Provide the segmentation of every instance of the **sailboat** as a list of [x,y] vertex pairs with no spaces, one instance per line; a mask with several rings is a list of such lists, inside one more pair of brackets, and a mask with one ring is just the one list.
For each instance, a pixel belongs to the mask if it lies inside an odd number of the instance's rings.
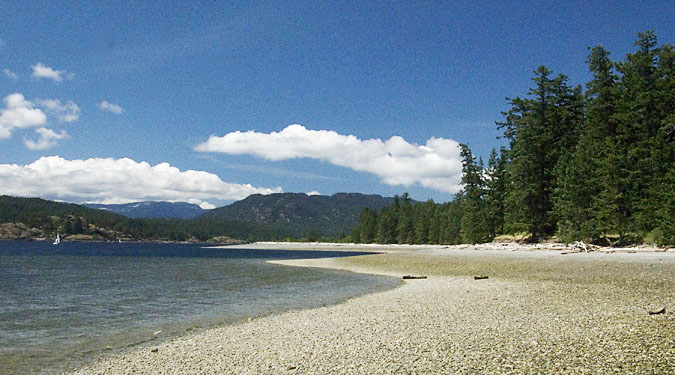
[[60,244],[61,241],[59,233],[57,233],[57,236],[53,243],[53,245],[57,245]]

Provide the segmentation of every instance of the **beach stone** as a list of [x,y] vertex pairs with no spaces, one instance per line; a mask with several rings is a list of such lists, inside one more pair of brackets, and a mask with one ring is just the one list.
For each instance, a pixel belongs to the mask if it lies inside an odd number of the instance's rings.
[[[669,309],[655,318],[645,313],[645,306],[671,306],[675,301],[672,290],[675,280],[675,253],[659,253],[666,260],[658,262],[647,254],[603,254],[599,252],[561,257],[558,252],[508,251],[509,257],[500,252],[433,248],[409,250],[366,258],[294,261],[289,264],[340,268],[402,276],[401,271],[434,276],[423,282],[402,283],[395,289],[350,299],[340,304],[267,316],[250,321],[206,330],[169,340],[161,345],[162,351],[148,358],[141,348],[102,357],[91,365],[78,370],[73,374],[276,374],[288,371],[298,374],[472,374],[480,373],[549,374],[670,374],[675,366],[675,315]],[[490,282],[475,283],[471,276],[490,273]],[[382,259],[386,269],[364,264]],[[451,276],[448,270],[464,273]],[[467,268],[456,266],[465,260]]]

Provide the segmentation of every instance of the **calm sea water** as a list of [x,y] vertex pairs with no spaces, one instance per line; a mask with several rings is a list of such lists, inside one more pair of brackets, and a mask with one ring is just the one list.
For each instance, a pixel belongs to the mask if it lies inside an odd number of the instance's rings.
[[370,292],[392,288],[400,284],[397,279],[329,270],[289,267],[267,264],[265,260],[343,256],[347,253],[331,252],[207,249],[197,245],[131,243],[64,243],[55,247],[48,242],[0,241],[0,373],[14,374],[37,373],[49,374],[79,366],[99,355],[217,325],[237,322],[250,318],[293,309],[306,308],[341,302],[347,298]]

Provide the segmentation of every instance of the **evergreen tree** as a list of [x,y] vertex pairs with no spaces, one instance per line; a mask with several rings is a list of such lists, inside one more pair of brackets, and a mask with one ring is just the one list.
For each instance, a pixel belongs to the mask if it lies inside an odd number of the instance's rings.
[[82,220],[79,215],[75,215],[72,228],[72,233],[75,234],[79,234],[83,233],[83,225]]
[[398,211],[388,208],[383,208],[380,213],[378,217],[377,226],[377,233],[375,238],[375,242],[382,244],[391,244],[396,243],[397,224],[399,220]]
[[356,232],[362,238],[366,223],[374,222],[377,231],[371,238],[383,243],[436,243],[451,244],[486,241],[500,233],[528,231],[533,241],[556,232],[564,241],[585,240],[609,244],[631,242],[647,235],[663,245],[675,243],[675,73],[675,54],[671,45],[656,46],[656,35],[649,31],[638,34],[637,51],[627,55],[625,61],[616,63],[610,60],[608,51],[601,47],[591,48],[587,63],[593,77],[583,95],[580,87],[570,87],[566,76],[561,74],[553,78],[550,70],[542,66],[535,71],[534,84],[527,97],[508,99],[511,108],[503,113],[505,121],[496,123],[509,143],[509,148],[491,152],[486,170],[466,145],[461,145],[464,189],[450,202],[442,204],[426,203],[413,206],[407,194],[372,219],[363,213]]
[[[562,161],[559,166],[555,203],[555,209],[558,220],[558,234],[561,239],[568,241],[576,239],[594,240],[614,226],[608,224],[616,222],[615,218],[607,219],[617,213],[611,200],[613,188],[608,165],[609,150],[613,148],[612,137],[616,130],[616,122],[614,118],[616,103],[616,76],[612,70],[613,64],[609,58],[609,52],[601,47],[594,47],[587,60],[590,70],[593,74],[593,78],[587,85],[586,99],[587,115],[580,135],[580,139],[572,155]],[[602,220],[598,219],[600,215],[604,216]]]
[[658,96],[656,83],[657,79],[655,63],[657,58],[656,37],[652,31],[638,34],[638,39],[635,44],[638,48],[637,52],[626,55],[626,61],[617,64],[617,68],[622,75],[619,84],[619,94],[618,111],[619,119],[617,139],[620,155],[626,155],[620,166],[620,172],[625,172],[624,179],[628,184],[622,192],[625,196],[622,209],[626,219],[626,229],[635,232],[654,226],[654,208],[649,203],[653,200],[650,189],[658,170],[664,171],[655,163],[658,156],[652,154],[655,138],[660,126],[657,100]]
[[441,229],[444,223],[442,206],[440,205],[434,204],[431,220],[430,225],[429,223],[428,242],[430,244],[441,244]]
[[484,242],[490,239],[484,200],[485,186],[485,181],[483,177],[482,162],[477,164],[469,147],[465,144],[460,144],[460,154],[463,160],[463,175],[462,179],[464,194],[464,198],[462,204],[462,216],[460,220],[461,236],[463,242],[472,243]]
[[376,231],[378,219],[377,214],[373,209],[365,208],[362,212],[359,219],[358,228],[355,235],[353,232],[352,241],[356,243],[371,243],[375,241]]
[[458,244],[462,243],[461,231],[462,209],[462,203],[464,199],[464,195],[462,191],[456,195],[454,200],[445,205],[444,209],[445,213],[445,225],[440,228],[442,228],[442,232],[441,236],[443,244]]
[[503,147],[498,155],[496,149],[493,148],[489,157],[486,173],[486,188],[485,205],[488,231],[491,238],[493,238],[504,231],[504,201],[506,190],[506,168],[507,160],[506,151]]
[[414,243],[419,244],[426,244],[437,243],[437,238],[435,241],[431,235],[431,227],[434,222],[434,217],[436,205],[431,199],[423,204],[417,204],[415,207],[415,216],[414,225],[415,239]]
[[659,129],[655,137],[651,155],[655,164],[660,167],[656,172],[656,179],[651,185],[650,196],[654,198],[653,208],[655,212],[657,230],[660,234],[659,243],[666,245],[675,244],[675,50],[672,45],[663,45],[658,54],[657,75],[657,110],[659,114]]
[[412,201],[409,197],[407,192],[400,197],[400,207],[398,211],[398,223],[397,223],[395,236],[397,244],[410,244],[414,243],[415,236],[414,229],[414,215]]
[[507,170],[508,185],[506,201],[507,217],[511,229],[527,228],[533,239],[552,234],[555,227],[555,219],[552,214],[553,206],[552,195],[556,179],[555,168],[562,155],[576,143],[577,133],[583,114],[583,104],[580,87],[570,88],[567,84],[568,78],[562,74],[551,80],[551,71],[541,65],[535,72],[534,82],[536,86],[530,90],[531,99],[516,98],[509,100],[512,108],[503,114],[507,117],[504,122],[498,123],[499,127],[504,129],[504,136],[510,140],[509,163]]

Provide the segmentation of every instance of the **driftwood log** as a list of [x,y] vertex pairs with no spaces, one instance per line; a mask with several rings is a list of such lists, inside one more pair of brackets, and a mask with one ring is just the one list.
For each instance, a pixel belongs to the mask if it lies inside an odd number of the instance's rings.
[[409,275],[405,275],[401,278],[405,280],[412,279],[425,279],[428,277],[426,276],[421,276]]
[[664,306],[662,309],[654,311],[649,311],[648,313],[649,315],[653,315],[664,314],[666,312],[666,308]]
[[474,276],[474,280],[479,280],[488,279],[489,277],[490,276],[482,275],[476,275],[478,276]]
[[587,253],[595,250],[594,246],[592,245],[586,244],[582,241],[576,241],[574,244],[569,247],[570,251],[563,252],[560,254],[564,255],[566,254],[583,252]]

